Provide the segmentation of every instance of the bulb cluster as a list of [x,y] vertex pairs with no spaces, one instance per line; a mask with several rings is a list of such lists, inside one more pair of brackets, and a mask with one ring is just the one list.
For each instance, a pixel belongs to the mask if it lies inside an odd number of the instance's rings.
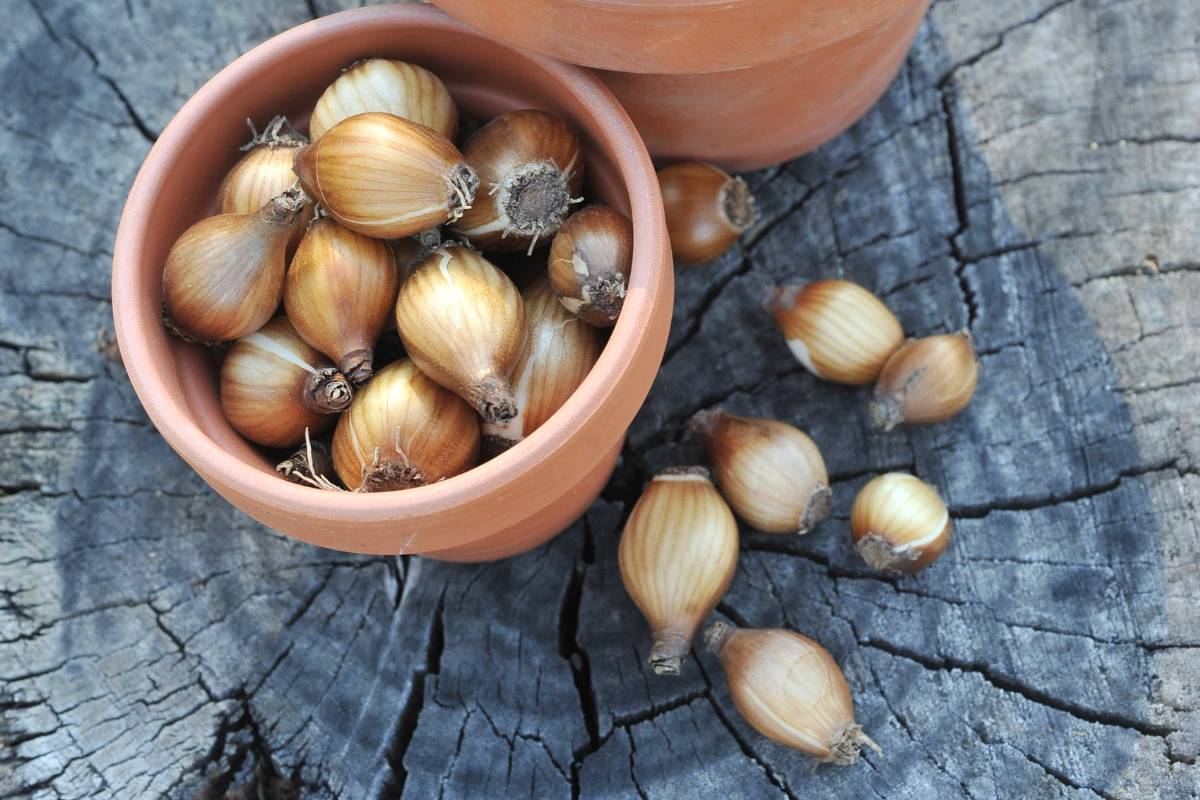
[[[293,450],[277,467],[282,478],[315,488],[372,491],[407,489],[452,477],[528,437],[557,411],[585,379],[620,313],[632,271],[632,224],[621,212],[596,203],[578,210],[584,198],[584,151],[566,121],[544,110],[513,110],[488,121],[459,146],[454,140],[461,119],[455,101],[439,78],[420,65],[373,57],[349,65],[315,101],[309,124],[310,140],[278,116],[250,141],[220,185],[216,215],[195,223],[172,245],[163,270],[163,316],[169,331],[192,342],[228,347],[220,368],[220,404],[231,427],[257,445]],[[521,290],[486,254],[516,250],[532,253],[542,245],[545,274]],[[403,351],[378,347],[382,335],[393,328]]]

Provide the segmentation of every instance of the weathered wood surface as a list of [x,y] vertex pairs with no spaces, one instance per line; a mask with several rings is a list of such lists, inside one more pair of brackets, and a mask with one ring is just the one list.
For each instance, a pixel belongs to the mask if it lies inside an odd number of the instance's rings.
[[[209,492],[149,427],[112,351],[107,261],[123,197],[156,132],[202,80],[245,48],[330,6],[277,0],[233,3],[13,1],[6,5],[0,108],[0,642],[0,797],[619,797],[1196,798],[1200,781],[1200,531],[1200,311],[1200,3],[1107,0],[940,0],[886,99],[850,132],[813,155],[751,177],[766,217],[736,253],[680,276],[677,314],[663,376],[634,428],[618,475],[585,519],[548,546],[521,558],[478,567],[348,556],[307,547],[260,528]],[[622,517],[653,468],[697,458],[682,432],[692,411],[717,404],[798,421],[822,444],[835,479],[835,516],[805,540],[744,533],[744,559],[721,613],[751,625],[787,625],[822,641],[847,668],[860,720],[886,752],[852,768],[811,770],[809,760],[761,739],[736,716],[714,660],[703,654],[676,680],[646,674],[644,627],[621,589],[613,555]],[[985,365],[975,405],[954,423],[882,436],[866,433],[865,393],[818,383],[800,370],[755,304],[768,282],[845,274],[881,292],[913,335],[970,327]],[[843,533],[853,491],[877,471],[909,468],[942,487],[958,527],[949,555],[917,579],[880,579],[855,559]]]

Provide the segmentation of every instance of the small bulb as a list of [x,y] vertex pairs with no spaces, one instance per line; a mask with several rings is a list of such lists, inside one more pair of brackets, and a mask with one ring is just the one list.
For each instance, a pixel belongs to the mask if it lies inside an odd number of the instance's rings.
[[756,528],[769,533],[808,533],[829,514],[832,496],[825,465],[819,450],[810,437],[795,427],[777,420],[742,417],[720,410],[701,412],[693,418],[692,427],[705,444],[721,491],[736,513]]
[[315,140],[344,119],[366,112],[385,112],[431,128],[453,142],[458,114],[454,102],[442,81],[431,72],[421,67],[401,61],[378,58],[370,58],[351,64],[322,94],[315,105],[309,124],[309,132]]
[[974,394],[978,377],[979,365],[969,332],[965,330],[955,334],[931,336],[906,342],[886,362],[877,380],[871,404],[872,421],[880,430],[889,431],[901,423],[914,424],[939,422],[955,416],[968,405]]
[[927,566],[939,557],[948,545],[953,527],[947,508],[934,488],[914,476],[902,473],[888,473],[877,477],[865,485],[855,498],[851,512],[851,533],[857,552],[872,568],[884,571],[912,574]]
[[632,264],[632,225],[626,216],[606,206],[592,205],[579,211],[567,219],[551,245],[548,263],[548,273],[555,292],[564,307],[584,322],[599,327],[614,326],[622,308]]
[[724,595],[735,572],[738,553],[738,529],[730,509],[707,478],[707,470],[698,467],[669,470],[651,480],[634,507],[620,539],[618,554],[620,570],[627,591],[650,625],[653,640],[649,662],[657,674],[677,675],[696,631]]
[[698,162],[687,162],[668,166],[658,172],[671,247],[676,260],[684,264],[695,264],[712,260],[730,248],[745,231],[757,222],[759,215],[755,200],[745,182],[739,177],[733,177],[714,165]]
[[704,636],[706,647],[720,657],[732,699],[739,712],[750,725],[770,739],[814,756],[822,763],[849,765],[858,761],[863,744],[881,752],[855,721],[851,693],[843,672],[827,650],[811,639],[785,629],[745,629],[718,622],[709,627]]
[[[277,116],[271,120],[262,133],[255,132],[251,140],[241,148],[246,153],[224,178],[218,190],[218,214],[245,214],[257,211],[269,201],[295,186],[297,179],[292,167],[295,151],[308,144],[308,138],[290,128],[287,117]],[[307,223],[312,211],[309,205],[300,227]]]
[[776,320],[797,360],[810,372],[820,378],[841,384],[862,385],[873,383],[887,360],[903,343],[904,335],[898,320],[879,299],[861,286],[845,280],[819,280],[801,286],[776,288],[767,295],[766,306]]

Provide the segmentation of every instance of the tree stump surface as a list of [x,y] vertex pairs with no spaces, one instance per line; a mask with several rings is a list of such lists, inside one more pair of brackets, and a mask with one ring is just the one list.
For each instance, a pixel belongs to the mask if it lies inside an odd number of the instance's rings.
[[[258,41],[335,7],[323,0],[218,3],[15,0],[6,7],[0,118],[0,636],[0,798],[565,797],[1196,798],[1200,789],[1200,262],[1200,3],[1105,0],[939,0],[884,100],[850,131],[810,156],[748,176],[765,216],[736,249],[708,266],[679,272],[677,308],[666,360],[609,487],[583,519],[547,546],[521,557],[480,566],[353,556],[313,548],[263,529],[216,497],[167,447],[142,413],[114,351],[109,290],[111,247],[124,196],[156,133],[202,81]],[[820,640],[846,669],[859,721],[885,751],[849,768],[823,767],[758,735],[735,713],[717,661],[699,651],[673,680],[647,672],[648,631],[622,589],[614,555],[623,517],[654,470],[701,457],[684,430],[694,411],[715,406],[795,421],[822,446],[833,478],[834,515],[804,539],[743,532],[743,558],[718,615],[752,626],[786,626]],[[757,301],[767,284],[844,275],[883,295],[912,336],[969,328],[983,360],[979,390],[968,412],[945,425],[869,433],[866,391],[819,383],[797,365]],[[856,489],[878,472],[909,469],[941,489],[957,528],[948,554],[917,578],[886,578],[869,571],[848,546],[847,513]]]

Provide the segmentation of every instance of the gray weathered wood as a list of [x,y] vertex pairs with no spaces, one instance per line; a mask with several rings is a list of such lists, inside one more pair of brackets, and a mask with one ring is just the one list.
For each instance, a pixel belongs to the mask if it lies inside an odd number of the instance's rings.
[[[229,4],[23,0],[6,9],[0,105],[0,617],[0,796],[67,797],[683,797],[1196,797],[1200,783],[1200,529],[1200,311],[1200,53],[1195,36],[1200,4],[1109,0],[940,0],[896,84],[862,123],[815,154],[750,177],[765,216],[738,249],[709,266],[680,272],[676,319],[662,377],[633,428],[619,471],[587,517],[545,548],[513,560],[477,566],[354,557],[307,547],[259,527],[215,497],[167,448],[144,417],[112,349],[107,260],[123,196],[155,133],[202,80],[248,47],[335,4],[276,0]],[[622,590],[613,557],[621,522],[643,481],[658,467],[699,457],[683,430],[690,414],[713,405],[797,421],[822,445],[835,481],[834,517],[804,540],[744,532],[744,557],[720,613],[743,624],[788,626],[821,640],[846,667],[860,720],[886,752],[850,769],[823,768],[758,736],[736,716],[714,659],[702,654],[675,680],[647,674],[645,628]],[[865,392],[815,382],[792,359],[756,303],[768,283],[844,274],[879,291],[914,335],[970,327],[985,366],[977,399],[965,415],[945,425],[878,436],[867,432]],[[846,515],[856,487],[886,468],[910,469],[941,486],[957,524],[952,550],[921,577],[887,580],[869,572],[846,546]]]

